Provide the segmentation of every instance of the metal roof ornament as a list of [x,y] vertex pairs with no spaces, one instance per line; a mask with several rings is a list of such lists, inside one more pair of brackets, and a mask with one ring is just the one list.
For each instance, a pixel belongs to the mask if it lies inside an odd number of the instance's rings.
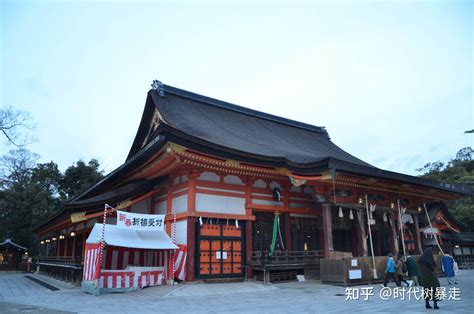
[[158,92],[159,96],[161,97],[165,97],[164,85],[163,85],[161,81],[155,80],[153,80],[153,83],[151,85],[152,89]]

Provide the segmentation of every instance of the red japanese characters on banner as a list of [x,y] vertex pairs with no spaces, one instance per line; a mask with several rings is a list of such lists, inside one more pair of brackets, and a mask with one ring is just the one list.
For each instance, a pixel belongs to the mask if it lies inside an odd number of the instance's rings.
[[158,215],[140,214],[121,211],[117,211],[117,227],[124,228],[134,229],[151,230],[164,230],[165,215]]

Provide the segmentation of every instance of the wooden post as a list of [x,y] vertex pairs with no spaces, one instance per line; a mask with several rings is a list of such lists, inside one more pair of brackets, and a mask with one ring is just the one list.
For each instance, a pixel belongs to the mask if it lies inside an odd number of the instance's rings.
[[195,172],[191,172],[187,174],[188,178],[188,211],[193,213],[196,209],[196,179],[197,175]]
[[[284,218],[285,228],[284,232],[285,234],[285,245],[286,251],[292,251],[291,227],[291,219],[290,214],[289,212],[284,214]],[[291,186],[292,185],[288,184],[282,186],[282,195],[284,206],[289,210],[290,208],[289,195],[291,187]]]
[[[253,249],[253,224],[251,220],[248,220],[246,224],[246,257],[247,265],[250,260]],[[251,268],[247,266],[246,272],[247,270],[247,278],[253,278],[253,272]]]
[[64,249],[63,256],[67,256],[68,252],[68,238],[67,231],[64,239]]
[[[173,181],[170,179],[167,184],[167,202],[166,215],[167,213],[168,217],[171,217],[172,211],[172,205],[173,201],[172,192]],[[171,236],[172,230],[171,226],[172,222],[171,222],[166,225],[166,230],[169,236],[170,235]]]
[[86,243],[86,230],[83,230],[83,235],[82,233],[83,241],[83,246],[82,251],[81,262],[85,259]]
[[60,243],[61,241],[60,236],[58,236],[57,241],[57,255],[59,258],[60,254]]
[[285,245],[286,251],[292,251],[292,247],[291,230],[291,220],[290,213],[286,213],[284,214],[285,224]]
[[187,222],[187,247],[186,270],[186,281],[195,281],[195,255],[196,249],[195,236],[196,230],[195,217],[188,217]]
[[[246,223],[245,241],[246,255],[246,264],[248,264],[250,260],[253,249],[253,224],[251,220],[248,220]],[[246,215],[252,215],[253,211],[251,207],[252,203],[252,185],[256,182],[252,177],[248,179],[244,180],[245,186],[245,209]],[[248,266],[246,270],[247,274],[247,278],[253,278],[253,270]]]
[[399,251],[399,243],[397,234],[396,230],[396,226],[395,215],[391,213],[388,217],[389,227],[389,238],[391,246],[391,252],[394,256],[398,255]]
[[358,248],[358,252],[359,256],[363,257],[364,256],[368,256],[367,235],[367,234],[365,226],[365,219],[364,214],[362,210],[356,210],[357,224],[357,232]]
[[75,259],[76,247],[76,240],[77,234],[73,237],[72,250],[72,254],[71,254],[73,258],[74,259]]
[[329,204],[323,204],[322,207],[323,230],[324,238],[324,254],[325,258],[329,258],[330,256],[330,251],[334,251],[333,245],[332,226],[331,205]]
[[415,240],[415,250],[416,254],[422,254],[421,233],[420,234],[419,224],[418,214],[411,215],[413,216]]

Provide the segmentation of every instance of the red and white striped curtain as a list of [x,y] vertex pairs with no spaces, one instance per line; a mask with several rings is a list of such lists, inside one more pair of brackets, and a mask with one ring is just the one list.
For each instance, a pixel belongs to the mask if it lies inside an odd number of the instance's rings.
[[174,257],[174,263],[175,267],[174,272],[174,278],[176,279],[183,280],[184,282],[186,275],[186,269],[185,264],[186,266],[187,251],[187,247],[184,245],[178,244],[179,249],[175,250]]
[[91,281],[97,279],[99,279],[100,275],[99,255],[100,253],[100,243],[86,243],[85,257],[84,260],[83,281]]

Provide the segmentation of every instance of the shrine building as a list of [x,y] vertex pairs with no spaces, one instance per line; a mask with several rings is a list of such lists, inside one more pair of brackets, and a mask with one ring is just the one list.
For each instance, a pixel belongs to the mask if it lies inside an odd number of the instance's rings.
[[[118,209],[129,213],[165,215],[165,230],[174,243],[184,249],[185,257],[175,262],[174,271],[179,267],[185,281],[255,277],[271,280],[288,279],[298,274],[322,276],[321,261],[348,258],[367,258],[375,269],[376,258],[391,253],[420,254],[424,246],[443,245],[442,229],[454,234],[459,232],[460,223],[450,216],[445,203],[472,192],[465,188],[381,169],[359,159],[334,144],[325,128],[295,121],[261,112],[190,92],[154,81],[153,88],[148,92],[142,118],[126,161],[96,184],[65,204],[61,210],[34,230],[42,246],[44,268],[73,267],[80,278],[84,261],[85,243],[95,224],[103,221],[105,203],[107,224],[116,224]],[[147,264],[148,253],[105,246],[103,267],[112,270],[124,269],[133,264]]]

